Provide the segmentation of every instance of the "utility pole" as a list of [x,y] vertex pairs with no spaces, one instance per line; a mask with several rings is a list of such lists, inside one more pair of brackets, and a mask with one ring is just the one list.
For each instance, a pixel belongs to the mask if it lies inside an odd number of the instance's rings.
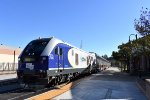
[[82,49],[82,41],[81,39],[80,49]]
[[15,70],[15,59],[16,53],[14,49],[14,63],[13,70]]

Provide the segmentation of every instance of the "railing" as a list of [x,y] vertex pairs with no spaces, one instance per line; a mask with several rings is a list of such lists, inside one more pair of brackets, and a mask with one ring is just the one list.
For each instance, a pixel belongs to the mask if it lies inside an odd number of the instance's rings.
[[18,67],[18,63],[0,63],[0,72],[9,71],[16,71]]

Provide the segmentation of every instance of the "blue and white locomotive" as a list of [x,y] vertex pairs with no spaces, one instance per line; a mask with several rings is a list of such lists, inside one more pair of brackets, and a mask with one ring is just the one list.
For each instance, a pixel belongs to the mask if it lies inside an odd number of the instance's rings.
[[26,83],[33,82],[37,82],[49,84],[51,83],[55,84],[61,82],[65,80],[69,80],[71,78],[77,77],[78,75],[83,74],[89,74],[94,70],[93,67],[96,63],[96,56],[92,53],[86,52],[65,42],[56,38],[52,37],[53,38],[47,38],[37,39],[30,42],[25,48],[20,55],[18,63],[19,63],[17,72],[18,78],[22,80]]

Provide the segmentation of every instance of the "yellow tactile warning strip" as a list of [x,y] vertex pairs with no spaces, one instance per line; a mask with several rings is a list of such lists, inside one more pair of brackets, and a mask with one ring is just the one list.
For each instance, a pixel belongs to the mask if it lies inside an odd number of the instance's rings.
[[74,82],[72,82],[58,89],[48,91],[48,92],[43,93],[36,96],[34,96],[30,98],[27,99],[30,100],[49,100],[65,92],[69,90],[75,86],[80,82],[78,81],[82,81],[80,80],[82,79],[78,80]]

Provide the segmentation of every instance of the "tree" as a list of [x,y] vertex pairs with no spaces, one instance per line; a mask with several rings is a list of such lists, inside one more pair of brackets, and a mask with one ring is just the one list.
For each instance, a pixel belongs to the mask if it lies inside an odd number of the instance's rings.
[[106,54],[102,56],[103,58],[108,59],[108,56]]
[[135,29],[140,35],[145,36],[146,36],[150,34],[150,10],[148,8],[144,9],[143,6],[141,12],[140,10],[141,14],[139,19],[135,19],[134,22]]
[[131,52],[131,47],[130,49],[131,45],[132,45],[134,44],[130,44],[129,42],[125,44],[124,43],[118,46],[118,52],[113,51],[112,54],[113,58],[121,63],[121,65],[124,65],[122,66],[120,67],[122,68],[123,66],[124,70],[128,70],[129,72],[129,63]]
[[[140,57],[143,56],[144,56],[146,60],[147,61],[149,60],[148,56],[150,56],[150,10],[148,8],[144,9],[143,8],[142,6],[141,14],[139,19],[135,19],[134,22],[134,26],[136,31],[142,36],[144,37],[125,43],[126,44],[122,44],[118,46],[118,50],[117,52],[113,51],[112,53],[112,57],[116,60],[118,61],[122,64],[124,64],[124,71],[126,69],[125,65],[126,67],[127,65],[127,70],[130,70],[130,63],[134,64],[133,67],[134,65],[134,70],[137,70],[135,69],[140,68],[139,65],[140,62],[141,64]],[[145,61],[145,66],[147,66],[147,62],[146,63]]]

